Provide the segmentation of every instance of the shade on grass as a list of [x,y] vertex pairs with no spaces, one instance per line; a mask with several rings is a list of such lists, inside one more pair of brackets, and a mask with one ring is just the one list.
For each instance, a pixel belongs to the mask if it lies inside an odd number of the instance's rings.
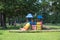
[[7,30],[2,30],[4,31],[0,30],[1,31],[3,32],[0,32],[4,34],[0,35],[0,40],[60,40],[60,32],[46,32],[34,33],[11,33]]

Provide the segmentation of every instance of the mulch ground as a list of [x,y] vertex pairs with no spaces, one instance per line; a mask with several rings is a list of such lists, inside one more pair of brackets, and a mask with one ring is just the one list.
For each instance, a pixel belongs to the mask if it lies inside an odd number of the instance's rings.
[[29,30],[25,31],[17,30],[9,30],[9,32],[14,32],[25,33],[34,33],[45,32],[60,32],[60,29],[56,29],[58,30]]

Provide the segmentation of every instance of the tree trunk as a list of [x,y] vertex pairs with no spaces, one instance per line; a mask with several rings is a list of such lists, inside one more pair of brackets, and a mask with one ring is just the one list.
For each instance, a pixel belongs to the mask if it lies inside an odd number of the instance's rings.
[[7,28],[6,25],[6,15],[3,13],[1,13],[1,25],[4,29]]
[[12,25],[12,20],[10,16],[9,15],[8,20],[9,25]]
[[16,27],[16,19],[14,22],[14,26]]
[[1,12],[0,14],[0,27],[1,25]]

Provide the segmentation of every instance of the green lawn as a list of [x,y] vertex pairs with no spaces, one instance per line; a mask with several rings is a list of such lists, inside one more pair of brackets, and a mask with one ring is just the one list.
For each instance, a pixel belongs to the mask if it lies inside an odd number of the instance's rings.
[[[60,32],[46,32],[34,33],[16,33],[12,32],[14,33],[7,31],[9,30],[0,30],[0,40],[60,40]],[[60,29],[60,25],[44,25],[50,28],[56,29]],[[9,28],[11,29],[15,28],[14,29],[16,28],[19,29],[21,25],[20,25],[16,27],[12,26],[8,26],[12,28]]]
[[60,32],[46,32],[34,33],[11,33],[7,30],[0,30],[0,40],[60,40]]

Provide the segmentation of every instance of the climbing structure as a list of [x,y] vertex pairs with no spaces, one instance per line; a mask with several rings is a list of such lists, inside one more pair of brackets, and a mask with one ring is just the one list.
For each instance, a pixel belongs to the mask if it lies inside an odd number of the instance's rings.
[[42,17],[43,16],[39,15],[37,17],[37,22],[36,26],[37,30],[42,30],[42,19],[41,21]]

